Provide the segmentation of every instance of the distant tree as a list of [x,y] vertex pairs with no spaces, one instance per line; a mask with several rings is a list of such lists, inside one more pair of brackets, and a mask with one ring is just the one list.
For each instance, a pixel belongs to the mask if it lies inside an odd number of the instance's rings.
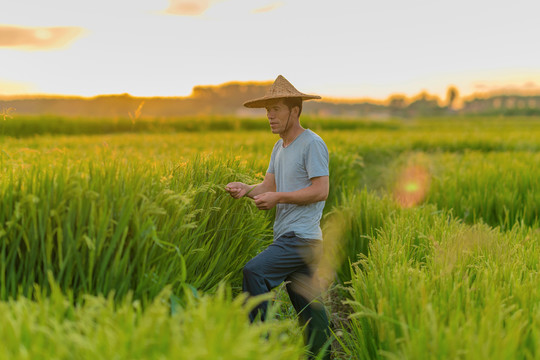
[[406,106],[407,98],[403,95],[392,95],[389,99],[389,106],[394,109],[401,109],[405,107]]
[[403,95],[395,94],[397,95],[392,95],[388,100],[388,105],[392,115],[401,115],[403,114],[403,110],[406,108],[407,104],[407,98]]
[[216,93],[215,88],[217,87],[209,86],[194,86],[192,90],[191,96],[192,98],[203,99],[211,99],[215,97]]
[[413,100],[407,107],[407,112],[409,116],[435,116],[441,113],[442,108],[438,106],[439,101],[438,97],[430,95],[425,91],[423,91],[411,99]]
[[448,109],[452,109],[455,101],[458,98],[459,94],[459,93],[456,87],[452,86],[450,86],[447,91],[447,103]]

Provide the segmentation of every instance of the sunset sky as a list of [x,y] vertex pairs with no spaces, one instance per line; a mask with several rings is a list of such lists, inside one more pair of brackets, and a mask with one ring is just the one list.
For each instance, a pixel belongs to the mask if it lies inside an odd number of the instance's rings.
[[498,1],[455,0],[451,2],[432,0],[389,0],[375,1],[353,0],[89,0],[2,0],[0,16],[0,94],[58,94],[92,96],[100,94],[128,93],[137,96],[188,96],[195,85],[218,84],[231,81],[268,81],[282,74],[301,91],[331,97],[384,99],[392,93],[401,93],[410,96],[426,91],[444,97],[448,86],[456,85],[462,95],[499,89],[505,87],[540,92],[540,47],[538,43],[540,2],[531,0]]

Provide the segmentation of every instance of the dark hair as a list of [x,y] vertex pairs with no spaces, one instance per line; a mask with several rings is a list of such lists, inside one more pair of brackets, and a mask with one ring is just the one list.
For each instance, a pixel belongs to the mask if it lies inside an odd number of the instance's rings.
[[283,99],[283,103],[288,107],[291,112],[292,108],[297,107],[299,108],[299,113],[298,115],[299,117],[302,111],[302,98],[296,97],[291,97],[289,98],[285,98]]

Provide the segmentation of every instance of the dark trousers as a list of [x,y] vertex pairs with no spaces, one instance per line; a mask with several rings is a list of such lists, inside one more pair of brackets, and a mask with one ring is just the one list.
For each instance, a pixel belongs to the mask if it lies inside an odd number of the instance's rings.
[[[243,271],[243,291],[253,296],[266,293],[283,282],[287,282],[286,288],[292,304],[299,315],[300,324],[304,327],[307,323],[305,337],[311,352],[316,355],[326,344],[329,337],[328,320],[324,306],[317,290],[318,286],[313,286],[313,274],[322,254],[322,241],[300,238],[296,236],[294,232],[288,232],[277,239],[267,248],[247,263]],[[268,303],[264,301],[250,313],[250,320],[254,321],[257,316],[264,322]],[[327,350],[324,359],[328,358],[331,351]]]

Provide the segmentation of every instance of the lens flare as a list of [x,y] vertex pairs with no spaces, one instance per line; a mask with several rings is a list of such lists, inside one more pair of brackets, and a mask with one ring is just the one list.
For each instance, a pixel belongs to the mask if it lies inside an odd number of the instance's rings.
[[[337,214],[330,214],[326,220],[323,230],[323,242],[322,251],[317,255],[316,266],[313,270],[313,274],[311,277],[300,275],[291,280],[291,286],[293,290],[301,295],[315,306],[321,306],[317,302],[327,291],[336,278],[336,270],[340,267],[345,255],[345,251],[343,247],[344,231],[348,227],[347,220]],[[308,262],[313,261],[310,258]]]
[[430,175],[428,171],[424,166],[418,165],[410,165],[403,170],[399,176],[393,191],[394,197],[401,207],[408,208],[413,207],[422,202],[425,198],[429,189]]

